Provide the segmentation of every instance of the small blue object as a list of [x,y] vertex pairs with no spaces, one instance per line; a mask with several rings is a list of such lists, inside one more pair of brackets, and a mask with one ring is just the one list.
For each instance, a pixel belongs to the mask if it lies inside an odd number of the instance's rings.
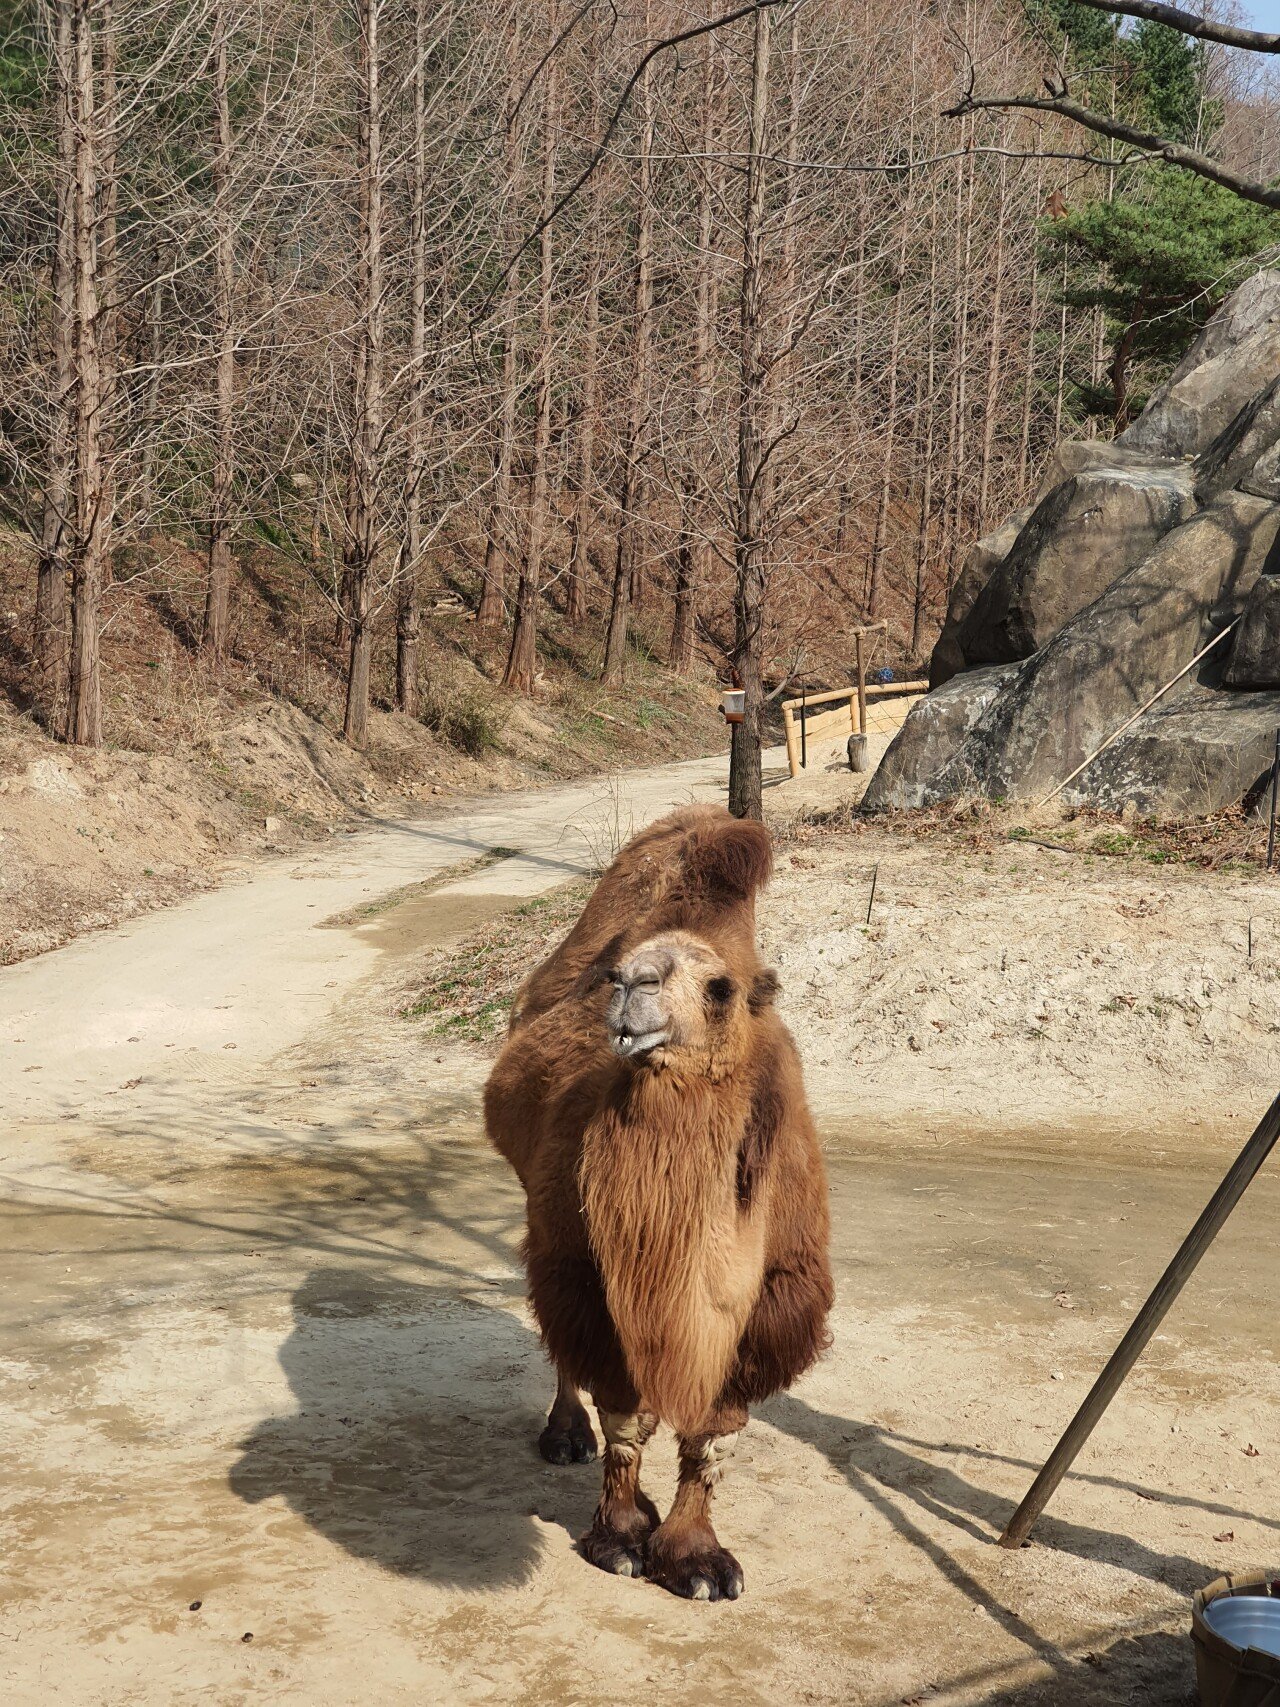
[[894,680],[894,672],[892,668],[886,666],[880,668],[877,672],[877,679],[880,684],[886,685],[890,683]]

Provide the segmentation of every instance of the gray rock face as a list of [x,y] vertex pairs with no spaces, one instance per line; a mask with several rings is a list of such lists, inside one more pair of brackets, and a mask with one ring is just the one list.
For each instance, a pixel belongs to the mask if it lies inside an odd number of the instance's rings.
[[1280,688],[1280,574],[1268,574],[1259,578],[1249,594],[1242,623],[1234,636],[1224,678],[1225,685],[1231,688]]
[[1135,471],[1169,468],[1177,465],[1177,459],[1142,450],[1126,447],[1114,441],[1094,439],[1090,440],[1063,440],[1055,448],[1044,467],[1036,496],[1037,504],[1073,475],[1110,468]]
[[990,732],[991,756],[985,767],[989,791],[1013,798],[1039,798],[1065,777],[1179,671],[1241,607],[1250,587],[1276,553],[1280,509],[1242,494],[1230,493],[1163,540],[1149,556],[1121,577],[1025,665],[989,717],[999,719]]
[[1250,473],[1239,481],[1240,489],[1247,493],[1265,498],[1274,502],[1280,501],[1280,442],[1260,456]]
[[1038,505],[1009,552],[977,596],[957,635],[958,647],[968,665],[1002,663],[1029,657],[1128,569],[1143,558],[1168,530],[1187,518],[1195,508],[1188,469],[1171,465],[1132,467],[1102,466],[1069,477]]
[[937,688],[967,666],[959,641],[959,632],[975,601],[995,570],[1008,555],[1031,512],[1023,510],[1014,513],[1000,528],[978,540],[970,551],[952,589],[945,621],[931,657],[929,675],[930,689]]
[[[867,808],[911,808],[969,794],[1038,801],[1083,765],[1064,799],[1175,817],[1217,810],[1251,792],[1269,770],[1280,711],[1280,270],[1267,270],[1247,281],[1223,305],[1137,423],[1114,445],[1067,442],[1057,448],[1032,515],[1009,542],[1017,517],[975,547],[958,584],[933,666],[939,687],[914,706],[866,791]],[[1222,632],[1237,617],[1243,619],[1229,641]]]
[[1192,456],[1204,450],[1260,389],[1280,375],[1280,271],[1266,269],[1252,276],[1228,297],[1188,350],[1167,383],[1155,392],[1137,421],[1117,438],[1121,446],[1172,456]]
[[1143,814],[1164,818],[1192,818],[1219,811],[1264,788],[1269,778],[1280,720],[1280,692],[1229,694],[1200,686],[1154,708],[1100,756],[1063,796],[1069,802],[1086,802],[1118,813],[1131,803]]
[[1017,670],[1016,664],[966,671],[930,693],[914,707],[891,744],[871,780],[862,802],[867,810],[912,809],[954,796],[984,792],[983,778],[972,768],[971,737]]
[[[963,673],[915,706],[868,788],[866,806],[919,806],[972,793],[1035,801],[1047,795],[1185,665],[1240,609],[1261,572],[1280,565],[1280,507],[1232,491],[1162,539],[1149,554],[1070,621],[1032,657],[1018,664]],[[1222,664],[1211,656],[1202,668],[1204,680],[1216,679]]]
[[1195,494],[1200,503],[1206,503],[1221,492],[1240,485],[1252,476],[1261,458],[1280,444],[1280,379],[1252,398],[1225,429],[1194,461]]

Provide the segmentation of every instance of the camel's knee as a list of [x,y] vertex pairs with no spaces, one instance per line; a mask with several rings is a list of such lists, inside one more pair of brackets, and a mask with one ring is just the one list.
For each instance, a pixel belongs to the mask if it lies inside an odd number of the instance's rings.
[[708,1490],[715,1487],[723,1476],[730,1460],[735,1454],[739,1437],[738,1431],[716,1436],[705,1436],[689,1444],[688,1456],[699,1480]]
[[607,1449],[625,1461],[638,1457],[656,1430],[658,1418],[652,1414],[644,1412],[618,1412],[601,1409],[598,1414]]

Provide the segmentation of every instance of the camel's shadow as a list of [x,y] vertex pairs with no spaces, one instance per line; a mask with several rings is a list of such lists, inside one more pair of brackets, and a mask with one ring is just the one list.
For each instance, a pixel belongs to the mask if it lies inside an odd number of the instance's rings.
[[395,1572],[463,1589],[499,1588],[528,1580],[542,1550],[534,1512],[547,1472],[534,1447],[550,1382],[535,1334],[507,1309],[460,1298],[450,1290],[334,1266],[312,1272],[293,1295],[294,1328],[279,1354],[298,1409],[258,1425],[229,1474],[232,1489],[250,1504],[279,1496],[313,1527],[349,1552]]

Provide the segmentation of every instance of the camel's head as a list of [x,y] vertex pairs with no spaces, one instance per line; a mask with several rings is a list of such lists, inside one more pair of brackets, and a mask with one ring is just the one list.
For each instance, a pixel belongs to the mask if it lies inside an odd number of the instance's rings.
[[639,945],[605,975],[612,988],[606,1019],[615,1052],[626,1061],[639,1065],[657,1067],[685,1064],[706,1071],[729,1070],[748,1045],[747,1017],[772,1001],[778,985],[774,972],[758,972],[744,987],[712,945],[684,931],[660,934]]

